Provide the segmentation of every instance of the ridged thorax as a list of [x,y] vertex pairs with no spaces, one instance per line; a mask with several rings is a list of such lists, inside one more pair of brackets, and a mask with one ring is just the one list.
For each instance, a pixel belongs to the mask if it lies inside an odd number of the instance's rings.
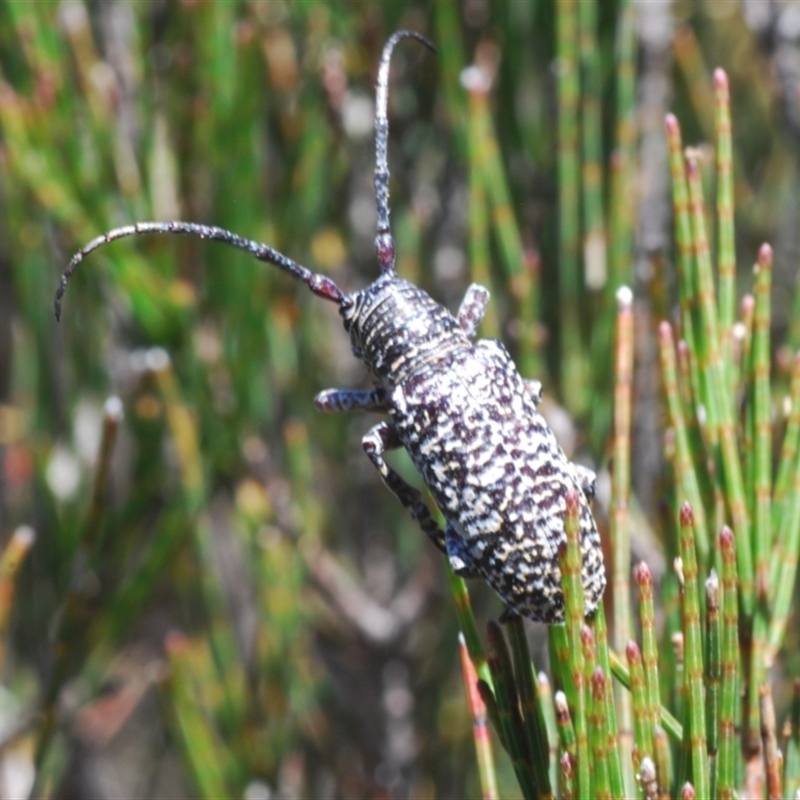
[[396,385],[422,366],[437,361],[461,347],[469,347],[470,343],[455,318],[424,291],[393,274],[385,274],[364,290],[345,297],[340,306],[345,328],[349,332],[354,355],[363,360],[374,375],[385,384]]

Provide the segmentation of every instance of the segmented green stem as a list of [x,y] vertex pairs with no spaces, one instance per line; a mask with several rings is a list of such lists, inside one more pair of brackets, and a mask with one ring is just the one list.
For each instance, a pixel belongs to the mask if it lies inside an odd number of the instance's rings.
[[712,797],[716,796],[716,777],[719,721],[719,703],[721,668],[720,591],[719,577],[713,568],[705,584],[706,600],[706,723],[710,781],[710,792]]
[[[681,310],[681,336],[687,343],[692,354],[697,354],[695,337],[699,335],[700,320],[697,308],[697,296],[696,275],[692,267],[694,258],[692,226],[689,211],[689,198],[684,165],[684,157],[679,123],[674,115],[668,114],[665,121],[669,156],[677,259],[679,278],[678,284]],[[693,394],[699,398],[699,386],[700,378],[693,362]]]
[[579,500],[576,490],[570,490],[566,497],[566,515],[565,520],[566,544],[560,553],[560,564],[566,611],[566,631],[569,644],[569,661],[575,695],[573,717],[577,742],[577,785],[579,797],[590,797],[590,778],[589,746],[587,737],[588,703],[588,688],[585,680],[584,661],[581,636],[584,618],[584,598],[581,578],[582,562],[579,541]]
[[736,742],[735,724],[739,677],[739,654],[737,585],[738,581],[734,537],[732,531],[726,525],[718,536],[722,563],[722,627],[721,678],[719,716],[719,746],[717,766],[717,795],[722,800],[733,800],[735,788],[735,774]]
[[659,726],[655,727],[653,736],[658,786],[658,796],[659,800],[669,800],[670,794],[670,788],[673,782],[672,757],[668,738],[664,729]]
[[630,283],[632,276],[632,248],[634,228],[634,207],[630,200],[636,190],[634,183],[635,171],[637,125],[636,120],[636,55],[637,43],[636,20],[637,15],[636,4],[630,0],[622,0],[618,6],[616,41],[616,147],[612,157],[612,168],[610,230],[611,243],[609,255],[610,283],[612,287]]
[[569,410],[575,415],[580,415],[585,411],[588,400],[587,394],[586,369],[580,335],[579,292],[580,283],[578,270],[580,218],[580,183],[578,127],[579,84],[577,0],[556,0],[558,117],[559,253],[560,335],[561,339],[562,395]]
[[688,691],[688,714],[693,783],[700,797],[709,797],[709,785],[704,693],[704,678],[697,563],[695,550],[694,519],[691,506],[684,502],[680,515],[680,547],[685,583],[684,608],[685,679]]
[[554,700],[558,733],[560,746],[564,754],[570,756],[573,763],[577,760],[577,742],[574,729],[570,715],[566,695],[561,691],[557,691],[554,696]]
[[[606,708],[608,735],[608,752],[611,792],[613,797],[623,797],[625,793],[616,714],[615,699],[612,680],[606,680]],[[602,668],[605,675],[612,676],[609,651],[607,630],[604,609],[601,603],[591,621],[590,626],[593,631],[597,654],[597,663]]]
[[727,401],[725,389],[726,385],[720,357],[716,307],[710,257],[705,229],[705,216],[700,179],[696,158],[690,153],[685,159],[691,209],[693,239],[697,273],[699,302],[703,326],[700,351],[701,374],[708,377],[705,398],[708,429],[718,431],[724,488],[734,525],[734,531],[740,542],[737,553],[740,582],[740,601],[745,618],[748,622],[752,616],[754,603],[752,550],[750,543],[750,527],[735,429],[732,403]]
[[645,679],[646,701],[647,710],[650,720],[651,735],[656,726],[660,724],[660,711],[661,705],[659,687],[658,660],[658,641],[657,637],[652,576],[649,567],[645,562],[641,562],[634,571],[634,576],[639,592],[640,604],[639,609],[642,638],[642,661]]
[[[470,111],[468,125],[467,147],[469,164],[469,214],[468,219],[470,272],[473,280],[486,287],[491,287],[489,233],[489,217],[484,179],[480,163],[482,152],[476,101],[470,101]],[[486,337],[499,338],[500,332],[496,309],[488,307],[481,323],[481,331]]]
[[636,750],[635,765],[638,769],[644,756],[653,756],[652,734],[653,730],[647,702],[646,683],[640,650],[635,641],[630,640],[626,648],[626,653],[630,674],[634,727]]
[[572,800],[576,797],[575,790],[574,761],[569,754],[565,752],[562,755],[559,762],[560,790],[560,794],[561,800]]
[[692,228],[692,249],[694,260],[700,327],[695,332],[696,353],[700,375],[701,397],[706,415],[705,428],[714,447],[719,443],[721,410],[720,406],[725,397],[724,382],[720,382],[720,376],[724,376],[720,354],[717,312],[710,253],[705,223],[705,210],[700,173],[696,153],[688,148],[685,152],[685,162],[689,200],[689,211]]
[[447,563],[446,568],[449,588],[453,601],[460,630],[464,637],[469,657],[480,679],[484,681],[491,689],[493,681],[472,609],[468,590],[464,580],[456,575]]
[[716,149],[718,246],[717,251],[719,282],[718,305],[721,340],[720,344],[728,376],[728,392],[732,392],[732,333],[734,321],[736,298],[736,273],[734,220],[733,163],[731,133],[730,104],[727,75],[721,68],[714,71]]
[[753,483],[751,489],[752,505],[753,543],[756,565],[756,598],[748,690],[749,694],[747,728],[745,736],[755,747],[759,736],[759,688],[766,680],[765,654],[767,645],[768,623],[769,564],[773,543],[771,511],[772,477],[772,438],[770,382],[770,295],[772,283],[772,248],[765,243],[759,250],[756,268],[752,363],[754,401],[753,406]]
[[662,376],[669,412],[670,424],[674,431],[676,484],[681,496],[685,497],[698,511],[695,517],[698,534],[699,549],[701,556],[708,556],[708,539],[703,543],[704,534],[707,534],[707,524],[697,474],[694,466],[681,404],[677,382],[675,351],[671,326],[666,322],[662,322],[659,327],[659,349],[662,371]]
[[752,339],[754,319],[755,299],[752,294],[746,294],[742,297],[741,304],[742,330],[741,363],[737,384],[737,396],[745,394],[748,385],[751,379],[751,361]]
[[774,557],[779,562],[773,569],[776,576],[770,587],[774,593],[768,637],[768,654],[770,658],[778,651],[782,643],[794,590],[800,546],[800,455],[794,465],[792,479],[792,489],[784,504],[778,531],[778,543]]
[[464,636],[459,633],[459,652],[468,705],[472,719],[473,731],[479,775],[483,800],[493,800],[498,797],[497,779],[489,731],[487,723],[487,711],[478,689],[478,677],[468,653]]
[[[673,738],[676,742],[680,742],[684,737],[683,727],[672,713],[667,708],[662,705],[660,708],[660,723],[663,727]],[[630,690],[631,683],[629,670],[621,658],[613,651],[609,651],[611,672],[626,689]]]
[[592,797],[598,800],[610,800],[612,796],[610,788],[607,749],[608,743],[606,729],[606,678],[602,668],[598,666],[594,672],[591,679],[592,711],[590,724],[592,752]]
[[601,160],[602,156],[602,129],[600,99],[602,74],[597,38],[597,0],[581,0],[578,4],[579,45],[582,93],[581,121],[583,212],[583,256],[585,281],[588,289],[599,290],[605,285],[607,278],[606,247]]
[[548,742],[550,785],[553,790],[558,786],[558,754],[559,744],[552,688],[546,673],[540,671],[537,676],[539,713],[544,722]]
[[[790,409],[783,440],[777,474],[774,487],[772,506],[772,527],[773,533],[777,533],[787,493],[790,486],[800,439],[800,351],[794,357],[789,397]],[[777,571],[780,561],[781,544],[779,540],[770,564],[770,572],[769,583],[772,588],[777,577]]]
[[[631,636],[630,587],[630,523],[629,516],[631,405],[633,373],[633,296],[629,287],[621,287],[617,293],[617,328],[615,358],[614,431],[611,513],[611,538],[613,550],[614,648],[622,652]],[[617,697],[617,717],[619,728],[619,743],[626,794],[633,794],[636,786],[631,757],[633,743],[631,733],[633,725],[630,694],[620,692]]]

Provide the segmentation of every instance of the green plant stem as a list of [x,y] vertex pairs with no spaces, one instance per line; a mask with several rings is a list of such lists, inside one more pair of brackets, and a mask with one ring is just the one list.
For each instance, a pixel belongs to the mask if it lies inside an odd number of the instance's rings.
[[716,207],[718,226],[718,266],[719,280],[718,303],[722,353],[728,377],[728,392],[732,393],[732,338],[736,299],[736,273],[734,215],[733,166],[729,91],[727,75],[721,68],[714,71],[715,105],[717,200]]
[[739,620],[737,594],[738,582],[734,535],[726,525],[718,536],[722,562],[722,628],[721,673],[719,716],[719,752],[717,764],[717,793],[721,800],[733,800],[735,788],[736,733],[735,725],[739,686],[739,653],[738,624]]
[[580,88],[579,79],[577,5],[576,0],[556,0],[558,127],[559,243],[559,286],[562,381],[562,395],[569,411],[576,416],[582,416],[588,405],[586,366],[581,344],[579,302],[579,277],[580,185],[578,117]]
[[705,720],[704,677],[697,564],[695,549],[694,520],[691,507],[688,503],[683,503],[680,516],[680,547],[685,583],[684,609],[685,678],[688,691],[688,714],[693,783],[700,797],[709,797],[708,757]]
[[565,519],[566,545],[560,554],[561,572],[566,608],[566,631],[569,643],[569,663],[575,695],[573,713],[577,745],[577,785],[579,797],[590,797],[591,787],[588,735],[587,726],[589,705],[588,700],[588,689],[585,679],[585,668],[581,635],[584,618],[584,598],[581,578],[582,564],[579,542],[579,503],[577,493],[571,489],[566,495],[566,515]]
[[468,704],[472,718],[473,734],[475,745],[479,776],[483,800],[494,800],[499,797],[496,774],[487,719],[487,711],[478,689],[478,677],[468,653],[463,634],[459,634],[459,652]]

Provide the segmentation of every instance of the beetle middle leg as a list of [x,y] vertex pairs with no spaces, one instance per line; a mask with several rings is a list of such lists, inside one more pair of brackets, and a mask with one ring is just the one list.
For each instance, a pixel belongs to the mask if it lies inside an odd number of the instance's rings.
[[320,392],[314,399],[315,408],[319,411],[329,413],[343,413],[355,411],[380,412],[387,410],[386,392],[381,387],[370,391],[345,389],[330,389]]
[[592,501],[596,494],[596,475],[594,471],[587,467],[577,464],[573,464],[578,480],[579,485],[588,501]]
[[409,511],[425,533],[440,550],[447,554],[444,532],[433,517],[428,507],[424,502],[420,492],[409,484],[394,470],[388,465],[383,456],[387,450],[398,449],[403,446],[394,427],[388,423],[381,422],[369,430],[362,440],[362,445],[366,454],[379,472],[384,483]]

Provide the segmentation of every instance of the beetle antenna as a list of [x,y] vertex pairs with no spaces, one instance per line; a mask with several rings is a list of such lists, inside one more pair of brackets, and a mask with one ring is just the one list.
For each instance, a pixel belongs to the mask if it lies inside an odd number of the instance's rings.
[[60,282],[55,294],[54,305],[56,319],[60,321],[62,300],[68,282],[77,267],[86,256],[98,248],[118,239],[148,233],[189,235],[222,242],[232,247],[246,251],[258,260],[272,264],[306,284],[313,293],[328,300],[339,303],[346,296],[331,278],[315,273],[269,246],[240,236],[222,228],[194,223],[178,221],[169,222],[143,222],[116,228],[97,237],[82,248],[73,256],[61,277]]
[[403,38],[415,38],[436,54],[436,48],[427,38],[413,31],[403,30],[394,33],[388,40],[383,49],[377,80],[375,129],[376,161],[374,183],[376,195],[377,215],[377,226],[378,230],[375,242],[376,252],[382,273],[393,273],[395,269],[395,247],[390,228],[389,193],[389,175],[387,151],[388,145],[388,120],[387,116],[388,96],[388,84],[391,55],[396,44]]

